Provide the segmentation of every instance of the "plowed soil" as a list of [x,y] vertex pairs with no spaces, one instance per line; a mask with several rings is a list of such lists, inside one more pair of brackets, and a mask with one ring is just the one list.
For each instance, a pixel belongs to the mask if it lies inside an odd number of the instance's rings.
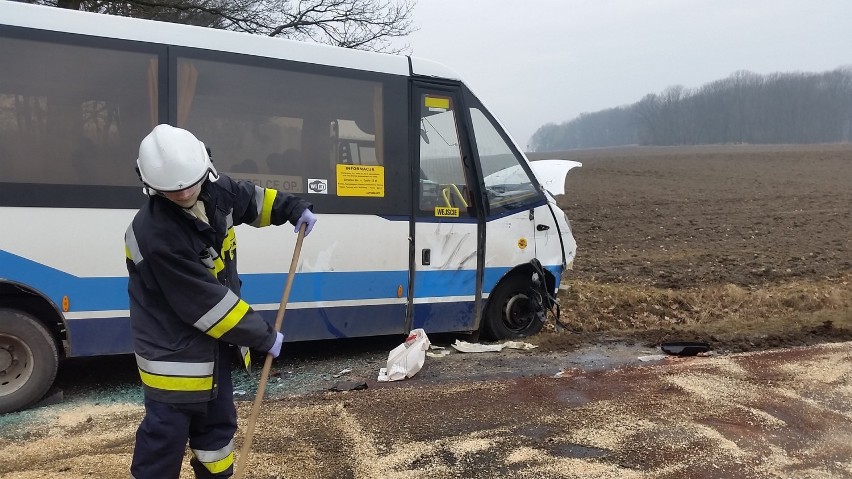
[[[563,319],[574,332],[601,332],[622,334],[654,345],[670,339],[699,339],[711,343],[717,350],[738,351],[850,339],[852,253],[852,144],[825,145],[729,146],[630,148],[579,151],[560,154],[537,154],[536,158],[559,157],[581,161],[584,167],[570,172],[560,205],[571,216],[579,253],[562,295]],[[546,346],[558,349],[572,341],[587,342],[587,336],[574,334],[541,339]]]
[[[560,322],[551,318],[542,334],[527,339],[536,349],[428,357],[422,370],[409,380],[377,384],[376,373],[400,338],[291,345],[274,366],[245,478],[852,478],[852,211],[852,145],[844,145],[740,146],[681,148],[626,148],[539,155],[580,160],[585,166],[570,173],[561,205],[571,218],[579,249],[574,269],[562,282]],[[64,363],[57,382],[65,394],[62,403],[0,416],[0,478],[126,478],[136,429],[143,411],[132,357],[107,361],[81,360]],[[707,357],[660,356],[661,342],[699,339],[711,349]],[[240,448],[257,378],[236,374],[241,428],[235,441]],[[366,390],[335,392],[327,390],[342,379],[368,385]],[[431,342],[445,346],[458,338],[434,336]],[[193,477],[186,463],[181,478]]]
[[842,277],[852,270],[852,145],[764,147],[750,146],[675,148],[642,148],[568,152],[557,156],[583,162],[583,168],[570,172],[561,204],[573,220],[579,251],[573,278],[608,283],[636,283],[665,288],[684,288],[728,283],[748,287],[800,279],[817,280]]

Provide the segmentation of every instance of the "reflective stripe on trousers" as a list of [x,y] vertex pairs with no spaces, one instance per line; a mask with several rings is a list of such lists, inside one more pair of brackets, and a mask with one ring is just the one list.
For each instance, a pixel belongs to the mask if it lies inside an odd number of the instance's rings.
[[[145,398],[146,413],[137,431],[130,476],[136,479],[175,479],[179,477],[188,439],[193,456],[190,462],[197,478],[227,478],[233,474],[233,439],[237,426],[229,361],[223,360],[218,375],[218,394],[216,399],[207,402],[187,404],[173,404],[156,401]],[[225,343],[220,343],[220,357],[225,358],[232,354]]]

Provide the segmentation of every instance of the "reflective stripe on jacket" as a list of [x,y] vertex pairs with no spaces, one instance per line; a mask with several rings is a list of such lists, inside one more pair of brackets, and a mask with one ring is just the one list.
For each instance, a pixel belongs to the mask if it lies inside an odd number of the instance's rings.
[[261,188],[249,182],[236,182],[222,174],[217,182],[205,182],[198,200],[205,204],[209,225],[197,219],[185,210],[162,196],[152,196],[136,215],[125,235],[131,322],[138,368],[146,395],[158,401],[180,403],[205,401],[215,397],[217,391],[214,379],[218,367],[228,367],[226,358],[218,358],[218,340],[240,346],[244,366],[249,364],[248,348],[266,352],[275,340],[275,331],[240,296],[240,282],[237,272],[237,253],[234,226],[245,223],[257,227],[288,222],[295,224],[301,214],[310,204],[291,195],[274,190]]

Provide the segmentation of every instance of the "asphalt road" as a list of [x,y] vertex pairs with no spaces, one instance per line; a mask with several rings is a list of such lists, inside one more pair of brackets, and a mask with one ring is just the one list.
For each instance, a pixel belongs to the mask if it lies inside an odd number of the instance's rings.
[[[639,361],[639,357],[660,352],[616,343],[566,353],[509,352],[448,355],[443,358],[429,358],[420,373],[404,381],[383,384],[362,375],[368,389],[345,392],[326,391],[334,376],[315,375],[313,392],[286,394],[290,375],[305,386],[297,363],[275,363],[283,388],[265,401],[254,439],[246,478],[663,478],[852,478],[852,342],[752,353]],[[136,426],[143,412],[138,402],[100,395],[3,417],[0,434],[0,478],[112,478],[126,475]],[[364,363],[342,377],[356,379],[355,372],[371,370],[374,353],[353,356]],[[238,402],[242,428],[236,439],[239,448],[251,405],[250,400]],[[333,370],[340,364],[328,364],[324,369]],[[187,465],[182,477],[192,477]]]

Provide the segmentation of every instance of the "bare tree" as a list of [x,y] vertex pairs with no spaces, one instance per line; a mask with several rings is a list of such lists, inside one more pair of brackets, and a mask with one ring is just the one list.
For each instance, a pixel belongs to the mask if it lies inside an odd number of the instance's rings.
[[661,99],[655,94],[648,94],[638,102],[632,106],[634,112],[639,130],[639,140],[641,144],[656,144],[661,141],[660,121]]
[[657,145],[746,143],[760,144],[787,143],[843,142],[852,140],[852,67],[844,67],[822,73],[806,73],[798,72],[763,75],[739,71],[724,79],[714,81],[691,91],[678,85],[667,88],[660,94],[649,94],[630,106],[582,114],[572,120],[559,124],[549,124],[542,127],[531,137],[531,151],[542,151],[632,144]]
[[349,48],[399,54],[408,51],[409,45],[398,47],[391,43],[392,39],[407,36],[415,30],[411,18],[415,0],[161,0],[137,0],[123,1],[101,0],[35,0],[27,2],[85,11],[187,24],[340,46]]

